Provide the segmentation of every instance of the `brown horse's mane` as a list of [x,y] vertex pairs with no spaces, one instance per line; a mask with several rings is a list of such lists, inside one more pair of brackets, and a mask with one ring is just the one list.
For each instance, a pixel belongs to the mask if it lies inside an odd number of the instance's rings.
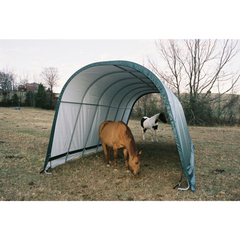
[[129,153],[131,155],[135,155],[137,151],[136,142],[135,144],[134,138],[130,129],[126,124],[125,127],[126,125],[126,129],[123,135],[124,139],[124,140],[129,141],[130,141],[129,148],[130,146]]

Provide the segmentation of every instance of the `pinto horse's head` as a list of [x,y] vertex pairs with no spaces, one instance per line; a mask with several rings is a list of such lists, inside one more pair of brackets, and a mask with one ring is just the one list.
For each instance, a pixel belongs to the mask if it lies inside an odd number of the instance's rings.
[[160,113],[158,118],[164,123],[167,123],[167,121],[165,117],[164,113]]
[[141,150],[138,154],[136,151],[136,155],[131,159],[131,162],[129,159],[129,165],[130,169],[133,173],[134,175],[139,174],[140,166],[140,156],[142,153],[142,152]]

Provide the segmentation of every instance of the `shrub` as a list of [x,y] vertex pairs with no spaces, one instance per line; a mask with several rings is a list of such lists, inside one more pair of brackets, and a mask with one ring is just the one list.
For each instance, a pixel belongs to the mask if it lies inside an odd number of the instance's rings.
[[19,98],[17,94],[15,92],[11,99],[12,105],[13,106],[19,106]]
[[43,108],[43,109],[45,108],[46,100],[46,93],[43,85],[40,82],[39,86],[38,91],[35,95],[34,97],[35,101],[35,107],[39,108]]

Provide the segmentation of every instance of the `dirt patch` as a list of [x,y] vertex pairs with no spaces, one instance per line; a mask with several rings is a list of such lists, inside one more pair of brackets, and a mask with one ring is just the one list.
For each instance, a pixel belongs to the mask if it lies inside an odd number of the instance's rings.
[[[119,151],[118,166],[118,171],[113,171],[113,164],[108,168],[103,159],[103,152],[98,153],[70,161],[51,170],[53,175],[42,174],[38,173],[43,167],[47,150],[52,123],[55,112],[30,108],[21,108],[18,112],[10,108],[0,108],[0,141],[1,145],[0,152],[0,201],[44,201],[49,200],[70,201],[173,201],[177,200],[206,201],[217,200],[240,201],[240,196],[239,188],[240,182],[239,166],[240,162],[240,127],[218,127],[214,128],[200,127],[189,127],[191,137],[195,146],[195,160],[196,192],[186,191],[182,192],[173,188],[178,182],[181,176],[182,169],[171,125],[160,124],[157,133],[159,142],[151,142],[150,132],[146,131],[146,140],[142,141],[140,126],[140,121],[130,120],[129,126],[133,133],[139,151],[142,150],[140,174],[135,176],[126,172],[124,159],[122,151]],[[187,187],[186,179],[184,178],[181,187]]]

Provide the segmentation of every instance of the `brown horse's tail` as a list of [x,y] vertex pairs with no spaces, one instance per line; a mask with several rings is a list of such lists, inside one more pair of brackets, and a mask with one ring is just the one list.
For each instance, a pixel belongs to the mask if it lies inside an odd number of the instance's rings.
[[106,121],[102,123],[99,127],[99,136],[100,134],[106,125],[108,123]]

